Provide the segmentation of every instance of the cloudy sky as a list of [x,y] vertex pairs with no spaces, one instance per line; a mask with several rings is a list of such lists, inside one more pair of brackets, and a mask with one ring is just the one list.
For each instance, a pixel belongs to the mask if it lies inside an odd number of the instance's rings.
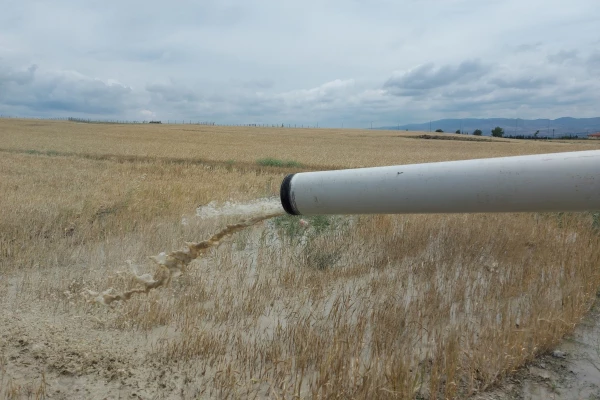
[[526,118],[589,117],[600,116],[600,6],[597,0],[345,0],[263,0],[145,1],[4,0],[0,17],[0,115],[52,117],[78,116],[102,119],[186,119],[224,123],[275,123],[355,127],[391,125],[445,118],[488,117]]

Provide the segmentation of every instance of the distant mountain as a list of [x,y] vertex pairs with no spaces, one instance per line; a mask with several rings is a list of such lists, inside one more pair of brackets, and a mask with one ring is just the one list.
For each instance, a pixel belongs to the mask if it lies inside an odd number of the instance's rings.
[[538,119],[534,120],[520,119],[497,118],[481,119],[468,118],[462,119],[443,119],[424,123],[395,126],[382,127],[378,129],[424,131],[441,129],[445,132],[454,132],[460,129],[470,134],[476,129],[482,130],[484,135],[491,135],[491,130],[498,126],[502,127],[505,131],[505,135],[524,135],[526,136],[533,135],[538,129],[540,132],[538,136],[558,137],[568,135],[585,136],[592,133],[600,132],[600,117],[592,118],[578,118],[565,117],[552,120],[548,119]]

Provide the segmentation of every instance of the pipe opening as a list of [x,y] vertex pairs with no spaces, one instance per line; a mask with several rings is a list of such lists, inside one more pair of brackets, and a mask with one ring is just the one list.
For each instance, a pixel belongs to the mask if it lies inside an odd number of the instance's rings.
[[295,205],[294,199],[291,190],[291,181],[295,174],[289,174],[283,179],[280,189],[280,198],[282,206],[287,213],[291,215],[300,215]]

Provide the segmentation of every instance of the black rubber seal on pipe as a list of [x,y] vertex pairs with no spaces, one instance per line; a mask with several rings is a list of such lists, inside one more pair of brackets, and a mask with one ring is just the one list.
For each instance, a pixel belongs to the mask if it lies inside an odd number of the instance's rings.
[[283,179],[280,189],[280,197],[281,203],[284,209],[288,214],[293,215],[300,215],[295,205],[294,199],[291,190],[291,181],[295,174],[289,174]]

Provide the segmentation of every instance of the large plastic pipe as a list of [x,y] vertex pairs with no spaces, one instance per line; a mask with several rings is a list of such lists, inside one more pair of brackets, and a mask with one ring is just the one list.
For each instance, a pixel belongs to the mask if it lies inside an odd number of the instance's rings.
[[282,205],[287,213],[296,215],[352,214],[454,213],[575,211],[600,210],[600,150],[458,161],[303,173],[288,175],[282,182],[280,193]]

